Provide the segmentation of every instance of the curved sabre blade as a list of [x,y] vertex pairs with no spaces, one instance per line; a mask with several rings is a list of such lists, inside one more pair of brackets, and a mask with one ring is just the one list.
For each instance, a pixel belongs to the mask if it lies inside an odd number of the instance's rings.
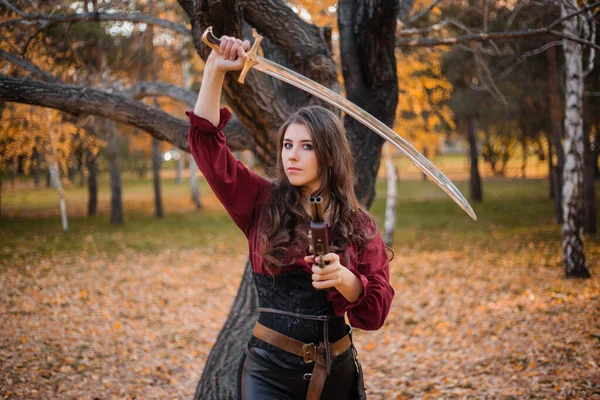
[[477,216],[468,202],[457,188],[425,157],[403,138],[380,121],[347,99],[325,87],[291,70],[257,55],[254,60],[256,64],[252,67],[312,94],[347,113],[385,139],[390,142],[412,161],[420,170],[428,176],[458,204],[473,220],[477,220]]

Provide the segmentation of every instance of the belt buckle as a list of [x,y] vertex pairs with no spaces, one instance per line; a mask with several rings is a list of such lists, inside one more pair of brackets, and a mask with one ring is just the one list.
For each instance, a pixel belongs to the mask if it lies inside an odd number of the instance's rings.
[[316,347],[314,343],[307,343],[302,346],[303,358],[305,363],[310,363],[315,362],[316,356]]

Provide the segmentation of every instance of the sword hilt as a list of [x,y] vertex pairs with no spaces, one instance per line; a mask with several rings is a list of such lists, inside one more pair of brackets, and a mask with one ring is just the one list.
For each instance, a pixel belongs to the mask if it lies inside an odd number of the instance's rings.
[[[260,44],[263,38],[253,28],[253,35],[255,39],[251,49],[247,53],[248,57],[245,62],[242,70],[237,81],[243,84],[247,73],[254,65],[258,64],[257,58],[260,48]],[[214,35],[212,31],[212,27],[208,27],[204,32],[202,36],[202,41],[208,46],[215,51],[220,54],[220,48],[221,40]]]

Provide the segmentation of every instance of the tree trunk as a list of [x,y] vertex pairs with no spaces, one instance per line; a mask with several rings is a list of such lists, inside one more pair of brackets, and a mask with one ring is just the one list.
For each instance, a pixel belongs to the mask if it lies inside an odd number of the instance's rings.
[[476,202],[482,202],[482,184],[478,166],[478,153],[476,135],[476,118],[473,116],[469,116],[467,122],[467,134],[469,146],[470,160],[470,181],[469,185],[470,191],[470,198]]
[[594,150],[592,156],[592,161],[593,175],[595,179],[600,179],[600,167],[599,163],[600,149],[600,118],[598,118],[598,122],[596,130],[596,133],[594,141],[594,147],[593,145]]
[[122,198],[122,189],[121,178],[118,159],[119,148],[118,145],[118,136],[116,131],[115,122],[111,120],[107,120],[106,122],[108,141],[107,152],[109,163],[110,182],[111,190],[111,224],[124,224],[124,218]]
[[182,175],[184,167],[184,161],[185,159],[181,154],[177,160],[176,169],[176,178],[175,180],[177,184],[183,183],[182,182]]
[[563,174],[565,159],[565,155],[562,143],[562,118],[560,93],[559,72],[556,57],[556,50],[552,45],[546,52],[548,73],[550,111],[551,131],[550,133],[552,146],[557,157],[557,163],[552,169],[552,177],[553,187],[555,191],[553,196],[555,203],[555,213],[557,223],[561,224],[564,222],[563,217],[562,201],[563,181]]
[[67,165],[67,169],[69,180],[72,184],[73,183],[75,182],[75,178],[77,174],[77,169],[75,165],[76,165],[73,154],[71,155],[68,161]]
[[197,209],[201,209],[202,205],[200,199],[200,194],[198,178],[198,168],[193,158],[190,153],[190,155],[188,155],[189,159],[190,182],[191,198],[192,202],[195,204]]
[[[564,184],[563,197],[563,215],[564,221],[562,229],[563,239],[563,253],[567,277],[578,277],[589,278],[590,274],[585,265],[585,258],[583,246],[583,194],[584,144],[582,127],[583,70],[582,64],[583,60],[581,44],[565,39],[563,43],[565,54],[566,73],[565,86],[565,121],[564,125],[565,139],[565,163],[563,175]],[[570,35],[577,35],[579,31],[579,17],[566,19],[563,23],[563,33]],[[576,0],[569,0],[567,10],[564,3],[561,3],[561,15],[564,16],[573,12],[578,9]]]
[[[423,156],[428,159],[429,159],[429,155],[428,154],[429,150],[427,146],[424,146],[423,151]],[[427,175],[425,173],[421,173],[422,179],[422,181],[427,181]]]
[[33,166],[32,164],[33,172],[33,176],[35,187],[38,188],[39,186],[40,181],[41,177],[41,156],[40,152],[35,149],[34,148],[33,161]]
[[161,162],[160,145],[160,141],[153,137],[152,144],[152,160],[153,182],[154,191],[155,207],[155,214],[157,218],[162,218],[163,214],[163,210],[161,194],[160,166]]
[[236,398],[237,378],[237,371],[239,363],[258,316],[258,295],[252,277],[252,267],[248,259],[245,267],[242,281],[235,300],[224,326],[220,332],[205,364],[202,375],[195,392],[194,400],[207,400],[211,399],[220,400]]
[[553,147],[551,141],[550,132],[548,132],[548,173],[549,193],[549,197],[550,199],[554,199],[554,190],[555,192],[554,184],[554,180],[553,176],[554,172],[553,157]]
[[386,206],[384,228],[383,241],[387,246],[391,246],[393,241],[393,235],[395,226],[396,214],[397,193],[398,177],[397,169],[394,163],[392,155],[393,154],[392,149],[388,149],[387,153],[384,160],[387,180],[387,189]]
[[[343,73],[347,98],[377,118],[389,127],[393,126],[398,99],[398,81],[395,56],[395,33],[398,9],[399,5],[397,1],[388,1],[356,2],[349,0],[338,1],[338,23],[340,34],[340,49]],[[369,207],[374,200],[376,179],[380,164],[382,146],[385,140],[346,114],[344,121],[345,126],[351,141],[357,179],[355,189],[359,201]]]
[[[56,187],[59,193],[59,203],[61,215],[61,219],[63,231],[68,231],[68,226],[66,204],[64,192],[60,177],[60,170],[57,159],[58,160],[53,126],[50,124],[49,134],[52,152],[52,161],[50,166],[50,170],[52,178],[54,182],[54,187]],[[50,119],[51,111],[47,109],[48,122]]]
[[14,189],[16,182],[16,178],[18,174],[18,160],[16,156],[15,156],[12,161],[11,168],[11,185]]
[[522,156],[521,175],[521,179],[526,179],[527,154],[527,140],[526,142],[527,135],[526,131],[523,131],[521,137]]
[[97,195],[98,191],[97,186],[97,173],[98,167],[96,158],[93,152],[89,148],[85,150],[85,161],[86,167],[88,171],[88,209],[87,213],[88,217],[95,216],[97,211]]
[[[198,168],[193,158],[190,153],[188,156],[187,154],[189,168],[191,201],[195,204],[197,209],[201,209],[200,192],[198,178]],[[184,45],[181,50],[182,62],[182,73],[183,87],[187,90],[191,89],[192,83],[188,58],[189,57],[187,47]]]
[[86,167],[85,163],[86,153],[85,149],[82,149],[78,156],[79,181],[79,187],[83,188],[85,185],[85,171]]
[[583,209],[584,207],[583,230],[584,234],[594,234],[597,232],[596,213],[595,195],[594,190],[594,181],[592,161],[592,152],[590,140],[590,132],[591,128],[589,108],[589,98],[584,98],[584,110],[583,133],[584,156],[583,187]]

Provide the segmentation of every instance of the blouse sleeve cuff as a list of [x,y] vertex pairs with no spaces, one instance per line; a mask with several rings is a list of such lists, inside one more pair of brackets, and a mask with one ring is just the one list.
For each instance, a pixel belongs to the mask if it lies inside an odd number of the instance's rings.
[[186,112],[186,114],[189,118],[191,126],[200,130],[207,133],[216,133],[224,129],[227,124],[231,118],[231,112],[225,107],[220,108],[220,121],[216,127],[211,122],[206,119],[202,117],[197,116],[192,110]]
[[351,272],[360,279],[363,289],[361,294],[358,299],[353,302],[349,302],[336,288],[329,289],[328,296],[328,300],[333,303],[333,307],[335,314],[339,316],[343,316],[347,311],[360,305],[364,300],[368,290],[368,281],[367,277],[361,274],[356,270],[349,269]]

